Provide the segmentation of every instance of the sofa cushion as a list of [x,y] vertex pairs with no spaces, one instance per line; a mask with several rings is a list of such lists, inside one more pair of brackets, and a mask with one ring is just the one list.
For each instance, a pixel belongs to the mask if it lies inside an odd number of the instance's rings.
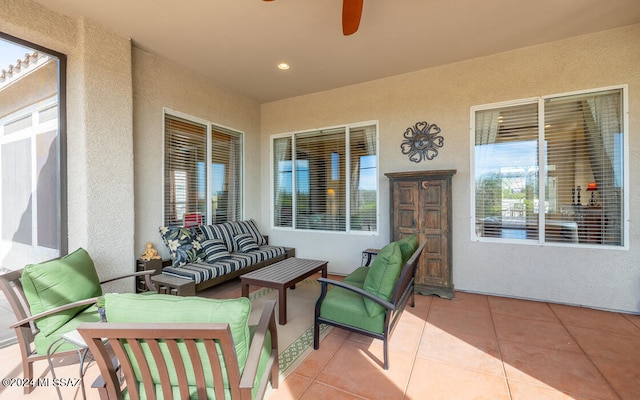
[[417,238],[415,234],[411,234],[402,238],[398,242],[402,255],[403,265],[408,261],[419,246]]
[[236,231],[232,222],[227,222],[223,223],[208,225],[201,225],[199,228],[202,232],[204,236],[205,240],[215,239],[219,239],[223,241],[227,247],[228,251],[232,253],[239,250],[234,240],[234,236],[239,232]]
[[232,253],[231,257],[220,259],[213,263],[205,263],[203,262],[187,264],[179,267],[174,267],[170,266],[163,269],[163,274],[181,278],[194,280],[196,284],[209,280],[257,263],[262,262],[281,256],[286,253],[286,248],[279,246],[261,246],[259,250],[253,251],[246,253]]
[[201,244],[201,239],[194,229],[182,227],[159,227],[160,233],[165,244],[170,252],[170,256],[173,261],[173,266],[180,266],[188,263],[201,261],[205,258],[205,254]]
[[[85,249],[80,248],[72,253],[61,258],[37,264],[26,265],[22,273],[22,283],[26,299],[29,304],[30,310],[33,315],[70,303],[102,295],[102,291],[93,261]],[[41,335],[47,336],[72,319],[76,315],[90,306],[86,305],[63,311],[40,319],[36,323]]]
[[205,262],[212,263],[217,261],[223,259],[230,257],[230,254],[226,246],[221,239],[210,239],[202,242],[202,246],[205,253]]
[[[400,245],[396,242],[391,242],[380,250],[369,269],[370,269],[364,281],[363,289],[381,299],[388,301],[390,300],[403,265],[402,260],[402,254],[400,249]],[[364,301],[366,309],[370,316],[376,316],[383,313],[385,308],[371,300],[365,298]]]
[[247,358],[250,341],[250,334],[248,321],[251,310],[251,303],[248,299],[243,297],[234,299],[222,300],[193,297],[184,297],[155,294],[143,296],[139,294],[105,294],[105,305],[109,322],[137,322],[160,323],[228,323],[232,334],[240,368],[243,369]]
[[250,219],[245,221],[235,221],[233,222],[235,229],[236,233],[249,233],[255,240],[258,246],[262,246],[267,244],[267,242],[263,235],[260,232],[254,219]]
[[255,239],[251,234],[247,233],[242,233],[234,236],[234,241],[235,239],[237,245],[240,252],[245,253],[252,251],[259,250],[259,247]]

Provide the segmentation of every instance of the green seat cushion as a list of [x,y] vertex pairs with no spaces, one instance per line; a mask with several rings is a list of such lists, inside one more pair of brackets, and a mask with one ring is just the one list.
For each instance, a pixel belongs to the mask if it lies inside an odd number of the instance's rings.
[[224,300],[209,299],[197,297],[183,297],[158,294],[141,295],[140,294],[105,294],[105,301],[106,314],[108,322],[189,323],[229,323],[241,371],[246,363],[250,341],[250,335],[248,320],[251,310],[251,302],[246,297]]
[[364,282],[369,271],[369,267],[363,266],[365,267],[359,267],[354,271],[344,278],[344,282],[352,283],[356,282],[361,284],[360,288]]
[[382,313],[375,316],[371,317],[365,307],[363,296],[348,290],[339,287],[335,287],[328,291],[326,296],[321,305],[320,316],[327,319],[341,324],[350,326],[381,334],[384,332],[384,327],[385,315]]
[[417,238],[415,234],[411,234],[402,238],[398,242],[402,254],[403,266],[418,248],[419,244]]
[[[32,315],[47,311],[57,307],[81,300],[101,296],[102,290],[93,262],[86,250],[81,248],[68,255],[61,258],[37,264],[28,265],[23,269],[22,280],[24,291]],[[44,317],[36,321],[36,325],[40,331],[39,335],[47,336],[56,331],[68,322],[77,314],[90,306],[81,306]]]
[[[386,301],[390,300],[401,270],[403,266],[400,245],[396,242],[392,242],[381,249],[371,265],[363,286],[364,290]],[[384,313],[385,308],[372,300],[365,298],[364,304],[369,316],[376,316]]]
[[[46,355],[51,344],[60,339],[63,334],[75,330],[79,324],[86,322],[99,322],[100,318],[98,311],[97,306],[93,305],[79,313],[55,331],[48,335],[44,335],[41,333],[36,334],[34,341],[36,352],[41,355]],[[57,353],[77,349],[76,345],[66,342],[61,342],[62,345],[56,349],[51,349]]]

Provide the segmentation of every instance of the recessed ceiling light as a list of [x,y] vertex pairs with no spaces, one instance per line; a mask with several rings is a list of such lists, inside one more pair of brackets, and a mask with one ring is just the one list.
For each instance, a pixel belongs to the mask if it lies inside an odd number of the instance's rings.
[[290,68],[289,64],[288,64],[284,62],[280,63],[276,66],[281,70],[288,70]]

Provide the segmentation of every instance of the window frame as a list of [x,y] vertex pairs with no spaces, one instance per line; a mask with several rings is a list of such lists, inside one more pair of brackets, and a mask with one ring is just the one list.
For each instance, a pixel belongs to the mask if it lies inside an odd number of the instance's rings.
[[57,194],[57,211],[59,219],[58,224],[58,249],[59,256],[64,256],[68,254],[68,208],[67,141],[67,55],[51,49],[11,35],[0,31],[0,39],[17,44],[48,55],[57,59],[57,92],[58,122],[56,140],[58,148],[56,171],[58,177]]
[[241,220],[244,216],[245,205],[244,202],[245,196],[244,177],[245,165],[244,167],[245,153],[244,138],[245,134],[243,131],[216,123],[165,107],[164,106],[162,116],[162,168],[161,172],[162,192],[162,226],[166,225],[166,183],[165,176],[167,164],[166,161],[166,121],[167,115],[197,124],[206,126],[205,140],[207,165],[206,170],[205,198],[206,208],[206,217],[202,220],[201,224],[213,224],[213,210],[212,206],[213,170],[212,139],[212,132],[218,129],[225,131],[237,137],[239,141],[239,150],[238,155],[240,159],[238,162],[239,172],[238,176],[239,182],[237,186],[239,190],[239,195],[237,201],[239,205],[238,215],[236,220]]
[[[371,120],[354,123],[346,124],[275,134],[270,136],[270,155],[269,159],[270,171],[270,225],[272,229],[277,230],[297,232],[308,232],[319,233],[360,235],[375,236],[379,235],[380,229],[380,200],[379,169],[380,159],[379,155],[380,151],[379,143],[380,137],[378,120]],[[298,228],[295,227],[296,217],[295,207],[293,207],[292,216],[292,227],[275,225],[276,216],[275,209],[275,193],[276,195],[274,164],[275,151],[274,144],[277,139],[284,138],[291,138],[292,166],[292,201],[295,202],[296,185],[295,178],[296,173],[294,169],[296,148],[296,135],[306,135],[317,132],[326,131],[331,131],[338,129],[345,129],[345,187],[347,195],[345,201],[345,230],[308,229]],[[351,164],[350,133],[352,129],[364,128],[362,127],[375,127],[375,136],[376,160],[375,164],[376,172],[376,218],[375,229],[371,230],[351,230],[351,180],[348,178],[351,174]]]
[[[471,241],[479,242],[560,247],[588,248],[614,250],[629,250],[629,236],[630,204],[629,189],[630,185],[629,146],[629,115],[628,84],[616,85],[552,94],[473,106],[470,109],[470,232]],[[481,236],[476,233],[476,180],[475,173],[476,169],[475,158],[476,134],[476,112],[537,103],[538,117],[538,182],[545,183],[539,185],[538,199],[546,199],[545,187],[546,183],[545,124],[545,101],[556,98],[594,94],[614,90],[621,90],[621,118],[623,138],[622,142],[623,146],[622,152],[623,162],[622,230],[623,239],[621,245],[614,245],[545,241],[545,227],[546,213],[542,212],[538,213],[538,222],[539,230],[537,239],[516,239]]]

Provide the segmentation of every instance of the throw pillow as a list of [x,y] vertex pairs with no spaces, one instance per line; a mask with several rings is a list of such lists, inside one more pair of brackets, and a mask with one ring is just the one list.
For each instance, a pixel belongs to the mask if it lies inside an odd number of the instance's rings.
[[212,239],[201,242],[205,253],[205,261],[208,263],[213,263],[219,260],[224,259],[230,257],[230,254],[226,246],[222,240],[218,239]]
[[233,223],[229,222],[220,223],[209,225],[204,225],[200,226],[201,231],[202,230],[205,240],[214,239],[218,239],[222,240],[227,247],[228,251],[232,253],[238,251],[234,237],[235,234],[240,233],[235,230]]
[[238,249],[242,252],[245,253],[250,251],[259,250],[259,247],[254,238],[251,234],[247,233],[241,233],[243,234],[238,234],[234,236],[234,240],[236,241]]
[[177,267],[194,262],[200,262],[206,257],[202,247],[200,238],[194,229],[182,227],[160,227],[160,233],[165,244],[170,252],[170,256],[173,261],[173,266]]
[[[403,266],[402,259],[402,254],[398,242],[392,242],[382,248],[374,260],[366,277],[364,282],[363,289],[368,292],[386,301],[390,300],[397,281]],[[372,317],[376,316],[384,312],[385,308],[371,300],[365,298],[364,301],[368,314]]]
[[259,230],[256,223],[253,219],[242,221],[233,221],[234,227],[237,233],[249,233],[255,240],[259,247],[267,244],[266,240]]

